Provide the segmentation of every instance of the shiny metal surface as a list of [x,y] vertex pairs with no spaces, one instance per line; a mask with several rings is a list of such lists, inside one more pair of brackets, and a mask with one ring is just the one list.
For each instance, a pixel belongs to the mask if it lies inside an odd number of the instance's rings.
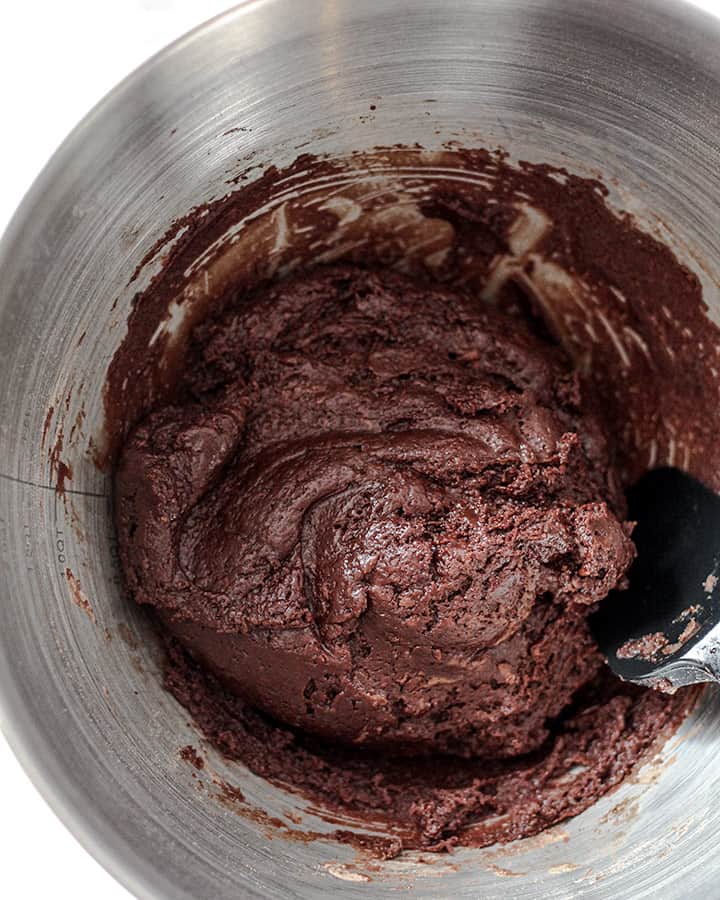
[[[679,898],[716,896],[720,823],[720,770],[717,765],[720,701],[708,690],[696,714],[633,781],[574,820],[514,847],[462,852],[424,864],[405,858],[366,873],[350,849],[332,843],[288,841],[218,800],[213,774],[241,787],[248,800],[279,816],[300,803],[209,752],[209,767],[195,779],[177,749],[198,740],[184,713],[160,688],[152,642],[144,642],[145,622],[123,599],[114,562],[107,479],[92,466],[86,447],[102,422],[102,378],[120,340],[136,285],[128,286],[129,273],[173,219],[205,199],[221,195],[249,153],[256,162],[288,163],[302,150],[340,152],[398,142],[438,146],[443,140],[508,148],[515,157],[564,164],[581,173],[600,171],[613,187],[613,202],[632,210],[702,276],[713,318],[720,318],[720,22],[678,2],[581,0],[311,0],[256,0],[196,31],[156,57],[116,89],[73,133],[43,172],[12,222],[0,248],[0,548],[3,576],[0,610],[0,698],[7,735],[42,792],[81,841],[140,898],[386,897],[391,896],[493,898]],[[50,450],[61,436],[73,476],[64,499],[55,494]]]

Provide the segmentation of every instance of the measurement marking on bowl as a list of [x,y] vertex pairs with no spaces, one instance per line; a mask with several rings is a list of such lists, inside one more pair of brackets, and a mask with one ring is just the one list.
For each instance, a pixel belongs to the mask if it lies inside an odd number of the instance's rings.
[[[19,485],[31,487],[41,490],[57,492],[57,486],[44,484],[24,479],[6,474],[0,472],[0,479],[15,483]],[[110,494],[82,490],[63,487],[63,493],[80,496],[102,499],[108,499]]]

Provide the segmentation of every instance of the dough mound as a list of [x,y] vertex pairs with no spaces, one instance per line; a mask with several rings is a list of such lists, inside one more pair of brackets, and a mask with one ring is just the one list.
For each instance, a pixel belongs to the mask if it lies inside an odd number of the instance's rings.
[[129,434],[116,471],[116,513],[123,569],[134,600],[155,606],[167,630],[232,693],[281,722],[338,743],[417,754],[439,751],[466,757],[512,758],[538,749],[548,740],[550,726],[603,665],[586,623],[596,603],[621,582],[635,552],[603,435],[592,413],[582,407],[578,382],[563,354],[519,319],[483,306],[476,298],[388,273],[336,266],[285,281],[233,304],[225,313],[194,330],[186,374],[173,403],[153,412]]

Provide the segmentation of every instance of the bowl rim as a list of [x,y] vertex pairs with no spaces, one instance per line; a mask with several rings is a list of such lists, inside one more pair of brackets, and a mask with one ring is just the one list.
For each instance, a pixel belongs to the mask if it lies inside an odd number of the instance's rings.
[[[31,782],[53,812],[80,844],[103,868],[135,897],[174,900],[183,896],[193,900],[192,894],[179,893],[178,886],[144,858],[138,856],[111,821],[83,803],[71,777],[45,748],[41,732],[22,700],[15,674],[0,651],[0,729]],[[0,236],[0,271],[2,271],[15,243],[34,216],[38,206],[44,202],[78,144],[82,143],[84,135],[94,129],[114,106],[157,66],[163,64],[190,45],[219,28],[262,7],[283,3],[289,0],[240,0],[226,10],[203,22],[162,48],[130,72],[79,121],[54,152],[30,186]],[[645,0],[644,7],[651,13],[661,13],[675,18],[679,26],[710,28],[720,43],[720,5],[716,13],[697,6],[690,0]],[[575,3],[594,4],[599,0],[574,0]],[[311,0],[319,8],[328,0]]]

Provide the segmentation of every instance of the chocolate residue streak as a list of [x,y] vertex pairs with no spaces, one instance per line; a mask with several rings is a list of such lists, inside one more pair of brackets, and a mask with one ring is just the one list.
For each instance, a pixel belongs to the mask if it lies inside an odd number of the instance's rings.
[[89,600],[82,590],[78,579],[69,568],[66,568],[65,573],[68,584],[70,588],[70,595],[72,602],[86,614],[94,624],[96,621],[95,615]]
[[63,494],[66,486],[65,482],[71,480],[73,476],[72,468],[69,464],[62,460],[57,460],[56,467],[56,490],[58,494]]
[[690,618],[678,639],[677,646],[678,644],[678,649],[699,632],[701,625],[695,618]]
[[651,660],[667,648],[668,644],[668,640],[666,636],[663,632],[656,632],[625,642],[617,651],[617,656],[622,659],[637,658]]
[[235,804],[245,804],[245,797],[241,789],[224,781],[217,781],[220,791],[220,798],[225,801]]
[[636,658],[655,662],[672,655],[682,648],[692,637],[700,631],[701,625],[696,619],[690,618],[676,641],[672,641],[662,632],[656,632],[625,642],[617,651],[616,655],[621,659]]
[[49,453],[49,461],[51,480],[53,480],[56,493],[61,496],[65,496],[66,481],[72,480],[73,472],[71,465],[64,461],[61,457],[64,445],[64,434],[61,426],[57,434],[56,441]]
[[192,745],[188,745],[180,749],[180,757],[199,771],[205,769],[205,760]]
[[576,871],[582,867],[580,865],[573,863],[562,863],[564,864],[559,864],[548,869],[548,874],[555,875],[569,873]]
[[220,779],[215,780],[219,789],[218,798],[222,803],[244,818],[265,828],[265,834],[269,839],[278,838],[303,843],[308,843],[318,840],[333,841],[346,844],[376,860],[385,860],[397,856],[401,848],[401,842],[396,839],[346,830],[339,830],[324,832],[292,828],[278,817],[270,816],[265,810],[249,805],[240,789]]
[[528,873],[522,872],[516,872],[493,864],[489,864],[486,868],[497,876],[505,878],[520,877],[524,876]]
[[630,797],[623,800],[611,808],[600,820],[600,824],[606,824],[610,822],[623,822],[627,823],[634,820],[639,814],[639,799],[636,797]]
[[121,621],[117,623],[117,630],[119,635],[123,641],[131,650],[138,650],[138,642],[134,633],[128,625],[125,622]]
[[83,435],[83,427],[86,417],[86,413],[84,401],[82,401],[79,409],[75,417],[75,420],[71,428],[69,438],[69,444],[72,445]]
[[351,865],[335,863],[325,863],[324,868],[333,876],[344,881],[360,883],[368,883],[372,881],[371,876],[363,872],[358,871]]
[[340,829],[331,833],[332,839],[352,846],[359,851],[365,852],[371,859],[380,860],[395,858],[402,849],[402,840],[398,839],[391,839],[385,836],[364,834],[344,829]]
[[130,655],[130,662],[137,674],[143,676],[145,673],[145,668],[143,662],[142,657],[138,655]]
[[45,447],[48,431],[53,417],[54,411],[54,406],[49,406],[46,415],[42,432],[41,447]]
[[676,685],[667,678],[663,677],[659,678],[651,678],[646,682],[655,690],[668,694],[668,695],[676,693],[678,689]]
[[[209,742],[278,785],[303,793],[334,814],[386,821],[390,854],[411,846],[446,852],[456,845],[513,841],[577,813],[626,778],[659,734],[678,726],[694,696],[687,692],[671,698],[618,682],[604,670],[583,630],[586,612],[623,576],[631,555],[619,489],[656,464],[676,464],[720,488],[708,449],[720,439],[720,420],[714,403],[720,378],[720,331],[707,320],[699,282],[666,248],[606,205],[603,184],[539,164],[510,165],[502,154],[462,150],[430,154],[420,149],[396,148],[337,161],[302,157],[282,173],[273,168],[224,199],[205,205],[174,225],[162,269],[133,301],[126,338],[111,364],[105,389],[107,435],[100,463],[111,467],[132,428],[154,410],[132,437],[118,482],[120,539],[126,578],[136,599],[165,607],[164,621],[182,643],[169,642],[166,686],[190,712]],[[547,514],[547,568],[559,581],[529,598],[533,651],[509,651],[508,634],[478,638],[464,662],[454,701],[442,700],[449,717],[433,717],[418,699],[452,691],[447,672],[455,644],[428,646],[427,659],[395,658],[373,631],[373,610],[397,603],[426,568],[441,591],[422,638],[451,626],[452,604],[487,595],[471,580],[450,588],[454,575],[444,555],[481,545],[468,537],[486,512],[447,522],[457,495],[473,510],[473,472],[461,447],[483,435],[503,461],[487,475],[480,496],[519,504],[498,557],[510,562],[524,503],[529,528],[541,507]],[[573,694],[551,709],[529,704],[542,720],[535,729],[523,711],[509,732],[503,714],[477,731],[465,728],[466,692],[520,698],[527,682],[518,660],[566,659],[574,683],[547,671],[537,683]],[[292,486],[307,475],[308,491],[321,490],[308,526],[274,533],[255,573],[252,542],[238,550],[245,526],[232,511],[252,506],[256,530],[293,505]],[[404,569],[378,580],[377,569],[394,542],[380,543],[354,575],[355,551],[332,557],[332,521],[356,539],[365,522],[374,539],[392,522],[396,548],[414,548]],[[315,418],[329,415],[319,431],[345,435],[343,404],[363,435],[336,451],[336,480],[314,486],[329,461],[313,466],[302,428],[319,428]],[[439,455],[432,488],[412,481],[433,454],[404,443],[419,421],[460,443],[446,459],[464,463],[457,479]],[[515,417],[534,453],[558,452],[558,472],[519,468],[505,471],[507,427]],[[583,549],[560,550],[557,490],[567,490],[571,508],[594,505],[603,527],[577,528]],[[351,680],[379,654],[401,668],[375,683],[383,701],[359,708]],[[350,267],[328,275],[262,293],[264,287],[310,266],[340,262]],[[572,619],[576,638],[563,628],[565,579],[586,578],[575,592],[587,606]],[[277,452],[278,473],[259,482],[257,502],[247,503],[244,486]],[[388,408],[403,409],[398,420],[377,419],[376,397],[397,383]],[[261,652],[281,653],[304,677],[288,678],[289,668],[255,665]],[[347,321],[385,323],[353,348]],[[444,315],[469,324],[473,339],[443,337]],[[299,428],[301,453],[284,459],[285,428]],[[282,580],[260,570],[273,554],[290,561]],[[475,626],[499,616],[458,619],[460,643]],[[423,314],[403,320],[402,297],[411,297]],[[336,396],[315,373],[324,365],[338,383]],[[233,560],[250,560],[238,577],[258,581],[239,590]],[[560,622],[558,634],[536,653],[549,622]],[[305,415],[295,415],[295,390],[306,390]],[[417,454],[393,470],[396,448]],[[521,607],[505,610],[499,598],[498,612],[516,624]],[[281,821],[255,811],[265,825],[288,830]],[[480,296],[496,313],[471,312]],[[402,283],[383,273],[395,268],[413,279]],[[529,386],[517,372],[545,371]],[[323,325],[326,337],[315,347],[313,328]],[[344,594],[346,577],[364,588]],[[417,610],[422,598],[408,596],[407,611]],[[558,434],[574,435],[561,454]],[[389,687],[404,694],[386,703]],[[393,756],[392,744],[414,752]],[[497,597],[516,596],[506,584]],[[273,720],[252,707],[267,706]],[[522,546],[541,546],[540,535]]]
[[[177,219],[169,230],[154,242],[141,259],[132,274],[127,285],[132,285],[139,277],[147,265],[156,260],[162,250],[168,247],[177,236],[194,221],[198,213],[198,209],[194,209],[188,216]],[[169,258],[165,257],[164,262],[166,266]],[[114,309],[117,302],[117,297],[113,305]],[[138,294],[136,299],[140,297]]]
[[[673,621],[674,624],[678,624],[691,617],[696,617],[705,611],[701,604],[693,604],[682,611]],[[705,589],[709,593],[714,590],[714,582],[710,590]]]

